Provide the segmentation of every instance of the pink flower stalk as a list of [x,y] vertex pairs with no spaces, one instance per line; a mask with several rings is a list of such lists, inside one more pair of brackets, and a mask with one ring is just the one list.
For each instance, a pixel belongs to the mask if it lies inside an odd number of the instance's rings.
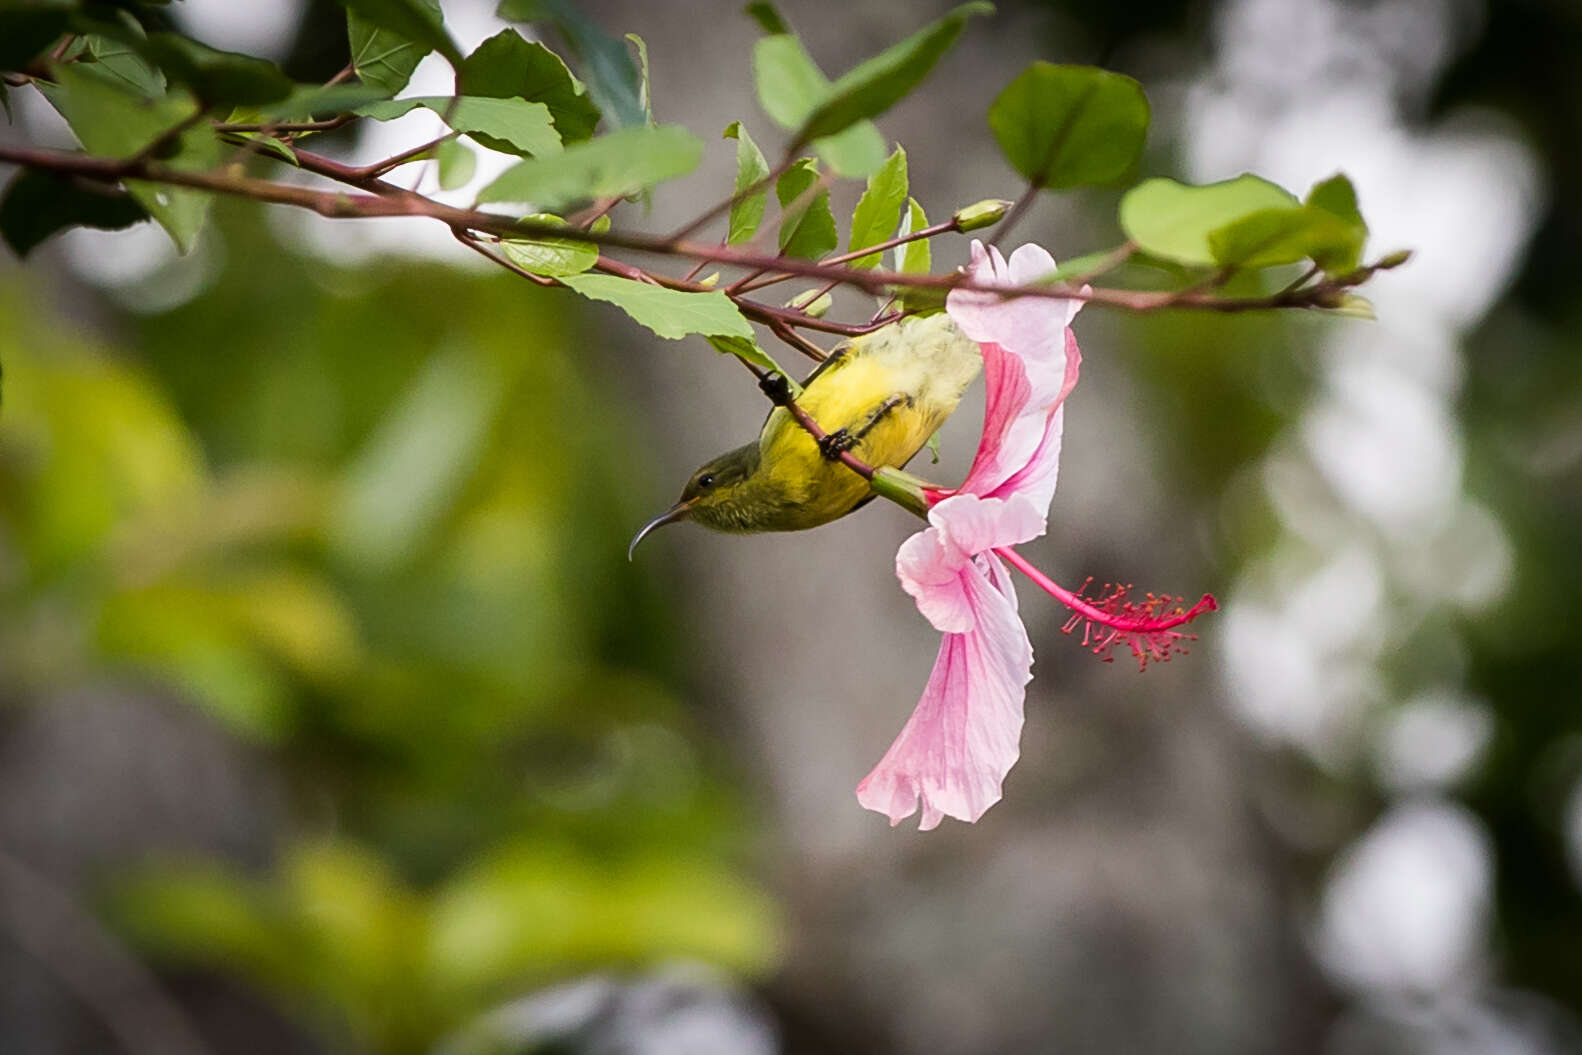
[[[960,488],[927,490],[929,527],[905,540],[897,554],[897,575],[925,618],[944,635],[938,657],[917,707],[890,749],[856,790],[862,806],[886,814],[895,825],[921,807],[920,830],[933,829],[945,815],[973,823],[1000,798],[1003,780],[1018,758],[1026,684],[1031,680],[1032,651],[1006,564],[1014,566],[1075,613],[1063,629],[1084,628],[1083,645],[1108,660],[1116,647],[1129,647],[1142,668],[1150,660],[1167,660],[1190,635],[1174,629],[1217,606],[1208,595],[1186,612],[1175,598],[1149,595],[1140,603],[1128,600],[1129,587],[1109,588],[1095,600],[1058,586],[1012,548],[1043,534],[1057,479],[1065,399],[1077,382],[1081,356],[1069,325],[1082,301],[1031,297],[1007,300],[992,292],[953,290],[946,309],[959,328],[982,348],[987,393],[983,434],[971,468]],[[1055,270],[1055,261],[1040,247],[1025,244],[1007,260],[974,241],[969,274],[977,284],[1013,286],[1036,282]]]

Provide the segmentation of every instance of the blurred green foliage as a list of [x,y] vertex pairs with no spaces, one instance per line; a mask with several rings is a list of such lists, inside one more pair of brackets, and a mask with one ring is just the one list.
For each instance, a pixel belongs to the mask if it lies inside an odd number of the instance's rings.
[[0,419],[0,663],[23,700],[93,679],[152,678],[177,688],[213,721],[267,754],[299,808],[272,875],[244,875],[217,861],[156,862],[115,893],[112,916],[160,962],[216,966],[248,977],[325,1031],[376,1051],[417,1051],[491,1002],[575,969],[691,955],[751,976],[775,962],[775,909],[746,871],[748,824],[675,690],[677,641],[663,600],[624,559],[631,429],[596,392],[598,361],[556,297],[520,281],[407,262],[345,268],[301,257],[273,241],[256,209],[218,209],[225,260],[205,291],[173,311],[123,319],[124,342],[90,338],[40,307],[27,276],[0,289],[6,413]]

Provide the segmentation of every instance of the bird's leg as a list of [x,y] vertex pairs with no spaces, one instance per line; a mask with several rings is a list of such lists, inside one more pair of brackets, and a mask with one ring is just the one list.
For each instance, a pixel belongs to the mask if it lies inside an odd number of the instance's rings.
[[826,459],[833,461],[839,458],[840,453],[852,450],[864,438],[895,408],[911,402],[911,398],[903,394],[894,394],[888,398],[868,416],[867,420],[855,431],[846,428],[842,428],[828,434],[819,441],[820,454]]

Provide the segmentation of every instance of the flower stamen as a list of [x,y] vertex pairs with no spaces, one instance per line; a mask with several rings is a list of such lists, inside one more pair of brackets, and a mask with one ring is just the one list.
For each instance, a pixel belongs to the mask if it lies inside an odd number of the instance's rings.
[[1093,581],[1091,576],[1075,593],[1057,584],[1010,547],[996,548],[995,553],[1029,577],[1033,582],[1074,612],[1061,629],[1069,635],[1082,626],[1082,646],[1108,663],[1113,661],[1113,650],[1123,646],[1130,649],[1142,672],[1149,661],[1166,662],[1176,653],[1185,654],[1189,651],[1184,643],[1197,639],[1195,634],[1175,629],[1218,607],[1216,599],[1208,593],[1189,609],[1183,608],[1184,597],[1146,593],[1142,601],[1131,600],[1132,585],[1106,584],[1095,597],[1086,596]]

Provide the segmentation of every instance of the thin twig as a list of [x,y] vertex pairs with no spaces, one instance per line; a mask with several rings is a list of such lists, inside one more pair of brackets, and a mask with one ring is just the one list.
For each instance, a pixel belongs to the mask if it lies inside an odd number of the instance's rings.
[[729,212],[735,205],[759,192],[764,191],[796,163],[796,153],[788,151],[778,165],[761,178],[738,191],[728,198],[712,207],[668,236],[668,241],[677,242],[685,240],[716,218]]

